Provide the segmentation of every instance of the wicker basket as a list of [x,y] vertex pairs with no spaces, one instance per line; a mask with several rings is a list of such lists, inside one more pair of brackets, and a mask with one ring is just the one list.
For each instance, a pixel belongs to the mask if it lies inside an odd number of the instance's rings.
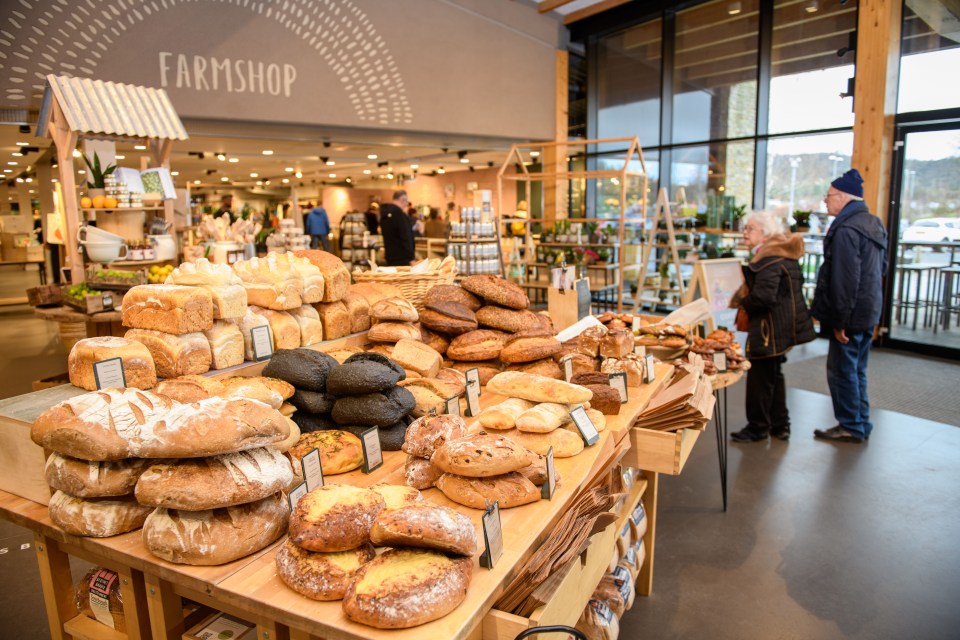
[[432,271],[421,273],[410,273],[410,267],[396,267],[397,273],[387,273],[379,271],[353,272],[352,276],[355,283],[364,283],[387,284],[395,286],[401,291],[404,297],[416,307],[418,311],[423,311],[423,300],[427,291],[435,285],[440,284],[453,284],[456,276],[456,268],[449,271]]

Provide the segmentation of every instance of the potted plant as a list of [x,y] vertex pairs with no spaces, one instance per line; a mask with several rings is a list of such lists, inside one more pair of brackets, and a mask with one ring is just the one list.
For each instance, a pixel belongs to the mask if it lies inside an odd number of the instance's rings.
[[806,230],[810,227],[809,226],[810,217],[813,211],[802,211],[798,210],[794,212],[793,217],[796,223],[796,228]]
[[597,264],[601,264],[605,265],[609,261],[610,255],[610,249],[606,247],[600,247],[597,251],[598,257]]
[[611,223],[607,223],[601,232],[603,239],[603,243],[617,244],[619,243],[619,239],[615,225]]
[[86,155],[82,155],[89,170],[88,181],[88,196],[105,195],[105,184],[104,177],[113,173],[117,168],[114,163],[105,168],[101,168],[101,163],[97,153],[93,153],[93,163]]
[[596,231],[598,227],[598,223],[594,222],[589,222],[583,225],[588,237],[587,243],[593,243],[601,241],[597,237]]

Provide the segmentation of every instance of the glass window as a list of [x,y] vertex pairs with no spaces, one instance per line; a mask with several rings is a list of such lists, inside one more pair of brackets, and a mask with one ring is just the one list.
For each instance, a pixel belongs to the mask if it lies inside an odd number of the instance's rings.
[[[750,140],[673,149],[671,166],[673,191],[671,197],[676,199],[679,188],[683,187],[685,203],[689,206],[696,206],[699,212],[708,212],[719,203],[718,209],[721,213],[723,207],[750,205],[753,193],[754,155],[754,142]],[[708,219],[708,226],[720,226],[720,220],[715,220],[712,225]]]
[[[619,218],[620,210],[621,182],[619,178],[605,178],[596,180],[596,217]],[[655,150],[642,152],[647,174],[647,210],[650,211],[650,205],[655,199],[659,183],[659,153]],[[627,176],[626,191],[626,207],[625,212],[626,216],[639,215],[642,211],[642,176]],[[612,155],[601,156],[597,160],[597,170],[619,170],[623,167],[624,153],[618,156]],[[643,172],[640,163],[635,157],[628,165],[628,171]]]
[[[903,9],[902,40],[898,102],[898,112],[903,113],[960,107],[960,84],[957,80],[960,63],[960,44],[955,39],[956,19],[944,3],[934,0],[912,0],[909,7],[906,3]],[[947,38],[940,32],[954,28],[953,40]]]
[[705,4],[677,13],[674,70],[673,143],[683,143],[755,135],[759,7],[759,0],[742,0],[731,2],[724,0]]
[[773,210],[786,220],[796,211],[827,212],[823,200],[831,181],[850,168],[853,140],[852,132],[773,139],[768,142],[766,193],[766,208]]
[[601,39],[598,48],[598,138],[638,136],[642,146],[655,146],[659,144],[661,79],[661,37],[662,21],[658,19]]

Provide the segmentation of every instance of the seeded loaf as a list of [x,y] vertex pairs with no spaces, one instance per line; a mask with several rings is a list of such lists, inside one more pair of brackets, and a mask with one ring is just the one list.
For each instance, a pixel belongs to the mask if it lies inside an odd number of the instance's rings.
[[206,258],[200,258],[194,262],[184,262],[171,272],[164,283],[178,285],[200,287],[210,292],[212,299],[214,319],[240,318],[244,315],[248,303],[246,292],[240,279],[228,265],[209,262]]
[[346,307],[342,302],[336,301],[330,302],[318,303],[313,305],[319,315],[323,328],[324,339],[328,340],[332,340],[349,335],[351,328],[351,319]]
[[370,530],[375,519],[386,506],[382,496],[370,489],[340,484],[327,484],[304,495],[295,507],[290,518],[289,533],[291,542],[311,551],[330,552],[343,551],[356,548],[369,542]]
[[515,309],[526,309],[529,305],[529,300],[523,288],[516,284],[492,275],[475,275],[464,278],[461,282],[461,286],[468,291],[491,303]]
[[66,532],[73,535],[95,537],[110,537],[140,528],[153,508],[141,505],[131,496],[96,498],[81,498],[72,496],[58,490],[51,498],[48,507],[49,516],[52,522]]
[[443,358],[440,354],[429,346],[418,340],[412,339],[401,339],[396,343],[392,352],[392,359],[404,369],[412,370],[427,378],[436,377],[441,367]]
[[425,306],[420,315],[420,324],[439,333],[453,336],[477,329],[477,320],[474,312],[468,307],[456,302],[437,302]]
[[434,486],[436,481],[443,472],[431,463],[429,459],[410,455],[406,460],[404,470],[404,480],[406,485],[419,490],[425,490]]
[[431,457],[431,462],[444,472],[470,477],[488,477],[500,475],[515,471],[529,464],[528,453],[511,440],[498,434],[488,434],[482,431],[455,439],[447,440],[439,446]]
[[123,325],[130,328],[151,329],[178,335],[211,329],[213,321],[213,305],[211,293],[203,288],[161,284],[133,286],[123,297],[122,320]]
[[490,406],[481,411],[478,420],[479,424],[484,428],[503,430],[513,429],[516,425],[516,421],[522,414],[535,406],[535,403],[518,398],[509,398],[498,404]]
[[314,600],[329,601],[342,599],[351,580],[359,567],[377,557],[372,545],[366,544],[351,550],[331,553],[312,552],[301,548],[288,539],[279,549],[276,556],[277,574],[286,585],[298,593]]
[[590,401],[592,393],[589,389],[562,381],[527,373],[507,371],[499,373],[487,383],[487,387],[490,392],[514,397],[518,397],[537,402],[578,403]]
[[123,364],[125,381],[128,388],[147,389],[153,388],[157,383],[157,374],[153,357],[148,348],[140,342],[118,337],[105,336],[81,339],[73,346],[68,357],[69,381],[75,386],[91,391],[97,390],[94,366],[95,362],[120,357]]
[[334,255],[324,251],[312,250],[301,250],[293,252],[296,256],[305,258],[318,267],[323,277],[324,289],[322,301],[327,302],[337,301],[344,297],[350,287],[350,276],[349,272],[341,260]]
[[295,446],[289,449],[288,453],[299,468],[301,459],[315,447],[320,455],[321,468],[325,476],[345,473],[361,467],[363,460],[363,453],[360,439],[355,435],[342,430],[322,430],[303,434]]
[[376,519],[371,530],[371,542],[376,546],[409,547],[432,549],[464,556],[472,557],[477,547],[476,531],[470,518],[448,507],[426,503],[421,503],[383,511]]
[[406,439],[402,450],[410,455],[427,458],[433,455],[438,448],[448,441],[458,439],[466,435],[466,426],[462,417],[454,415],[442,414],[440,415],[426,415],[415,420],[408,427],[406,433]]
[[438,284],[430,288],[423,297],[423,305],[434,304],[444,302],[453,302],[461,304],[475,312],[482,306],[482,301],[476,296],[465,289],[458,285],[448,285]]
[[391,549],[360,568],[344,595],[343,610],[347,617],[356,622],[382,629],[410,628],[443,617],[452,611],[465,599],[473,568],[473,560],[468,558],[452,559],[439,552],[429,550]]
[[220,509],[197,511],[186,511],[158,508],[149,515],[143,526],[143,541],[148,550],[157,556],[172,563],[207,566],[224,564],[251,554],[264,548],[283,535],[290,512],[287,499],[281,492],[258,501]]
[[350,333],[356,333],[368,330],[371,326],[370,307],[366,299],[358,293],[352,291],[348,291],[341,300],[347,311],[350,321]]
[[486,478],[468,477],[445,473],[437,479],[436,486],[451,501],[475,509],[485,509],[491,504],[498,502],[501,509],[516,507],[538,501],[541,497],[541,492],[532,482],[517,471],[505,474]]
[[212,361],[211,345],[202,331],[177,335],[146,329],[129,329],[124,338],[143,344],[150,352],[156,367],[158,376],[162,378],[173,378],[182,375],[197,375],[209,371]]
[[153,462],[149,460],[134,458],[104,462],[97,462],[77,459],[54,452],[47,459],[44,472],[46,483],[52,488],[78,498],[108,497],[129,495],[133,493],[138,478]]

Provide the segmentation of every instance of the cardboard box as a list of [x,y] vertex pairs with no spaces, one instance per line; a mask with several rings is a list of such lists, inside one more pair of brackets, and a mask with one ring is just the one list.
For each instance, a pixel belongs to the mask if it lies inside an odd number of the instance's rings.
[[230,640],[257,640],[257,632],[255,624],[218,612],[209,616],[182,635],[182,640],[216,640],[220,638],[230,638]]
[[0,231],[5,234],[28,234],[32,232],[34,225],[32,217],[23,215],[5,215],[0,217]]
[[31,261],[42,262],[45,258],[43,245],[31,245],[26,248],[26,260]]

